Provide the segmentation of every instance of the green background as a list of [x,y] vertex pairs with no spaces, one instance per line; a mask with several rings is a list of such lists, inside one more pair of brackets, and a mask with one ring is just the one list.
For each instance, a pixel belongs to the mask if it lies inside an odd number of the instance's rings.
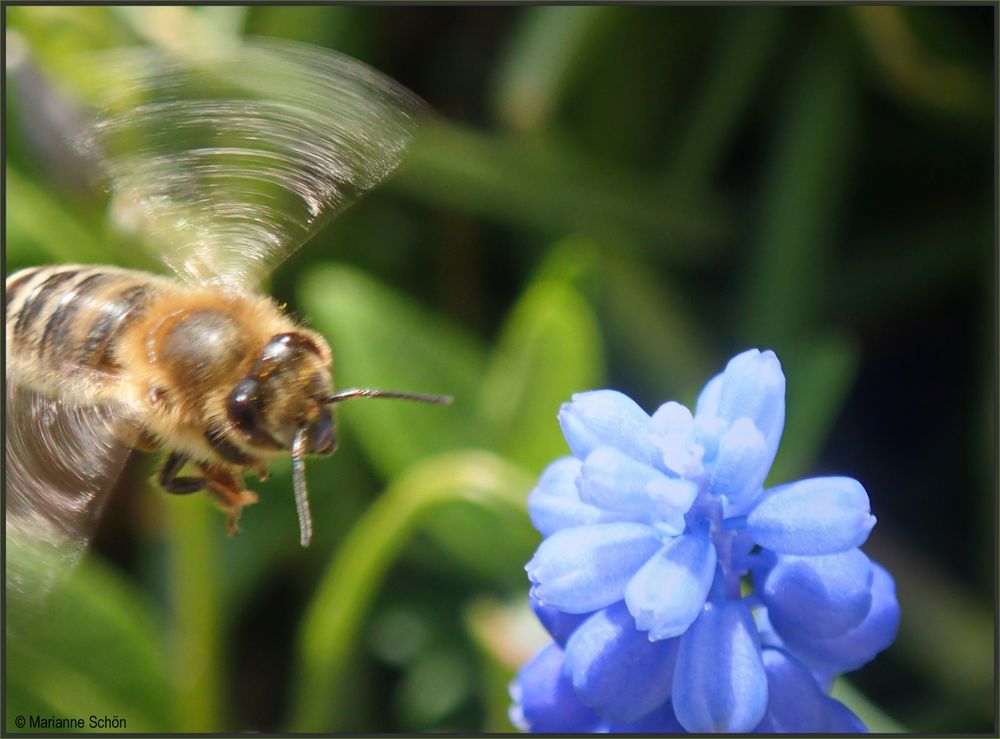
[[337,455],[307,465],[317,531],[311,549],[300,550],[287,461],[277,464],[237,538],[226,538],[222,518],[201,496],[169,498],[148,484],[152,461],[135,456],[110,500],[93,546],[71,578],[7,640],[7,729],[18,714],[125,716],[128,731],[508,731],[506,684],[543,638],[527,611],[523,565],[539,541],[526,516],[524,498],[544,464],[565,453],[555,411],[576,390],[614,386],[651,411],[669,398],[691,403],[702,383],[747,346],[775,349],[788,379],[788,419],[771,482],[827,473],[855,476],[867,487],[879,523],[865,550],[896,576],[903,621],[896,644],[836,690],[876,730],[959,732],[993,729],[996,445],[993,8],[395,7],[7,8],[7,27],[29,51],[30,73],[7,74],[6,269],[51,262],[134,263],[107,220],[104,194],[90,186],[52,121],[70,104],[61,91],[75,54],[112,46],[196,37],[209,45],[243,34],[285,37],[332,48],[364,60],[420,94],[438,114],[395,177],[316,236],[273,275],[269,291],[327,336],[335,352],[338,384],[452,393],[457,402],[446,409],[364,401],[342,407]]

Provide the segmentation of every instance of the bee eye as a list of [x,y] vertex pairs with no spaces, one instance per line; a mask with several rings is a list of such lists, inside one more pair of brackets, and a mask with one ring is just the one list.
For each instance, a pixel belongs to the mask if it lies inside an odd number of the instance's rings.
[[257,381],[251,378],[244,378],[229,395],[227,402],[227,412],[229,419],[240,431],[249,436],[253,436],[258,431],[260,419],[259,412],[259,385]]
[[334,451],[335,445],[334,424],[330,410],[326,408],[314,424],[308,427],[307,442],[307,451],[312,454],[327,455]]
[[265,346],[259,358],[263,361],[283,361],[295,355],[307,351],[319,356],[320,352],[316,344],[305,335],[297,332],[292,332],[277,335],[272,337]]

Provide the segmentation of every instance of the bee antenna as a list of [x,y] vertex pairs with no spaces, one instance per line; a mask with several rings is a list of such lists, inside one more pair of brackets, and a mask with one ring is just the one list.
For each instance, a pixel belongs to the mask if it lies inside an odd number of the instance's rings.
[[292,450],[293,487],[300,528],[300,542],[303,547],[307,547],[311,541],[312,531],[312,524],[307,492],[304,457],[306,449],[307,435],[307,428],[304,426],[299,428],[294,437]]
[[380,398],[399,399],[432,404],[445,405],[451,404],[453,397],[445,395],[434,395],[395,391],[390,391],[362,388],[353,388],[339,391],[323,399],[323,404],[334,404],[354,398]]

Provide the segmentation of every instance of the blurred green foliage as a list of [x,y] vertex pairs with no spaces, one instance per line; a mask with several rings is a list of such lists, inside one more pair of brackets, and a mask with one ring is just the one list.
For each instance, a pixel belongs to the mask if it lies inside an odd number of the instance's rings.
[[540,643],[540,629],[525,612],[524,564],[538,540],[526,516],[524,498],[544,464],[565,452],[554,413],[573,392],[600,386],[619,387],[651,410],[668,398],[691,402],[703,381],[748,345],[776,349],[788,377],[788,419],[772,482],[832,471],[863,480],[881,522],[867,549],[896,575],[904,620],[897,645],[837,690],[875,729],[964,732],[991,730],[996,436],[995,319],[989,308],[993,278],[993,11],[987,7],[694,8],[690,7],[6,7],[8,29],[30,64],[7,78],[5,268],[68,260],[148,267],[108,228],[105,199],[63,137],[73,120],[74,54],[127,43],[222,42],[243,34],[289,37],[356,55],[417,91],[438,112],[396,177],[313,239],[272,277],[272,292],[331,340],[339,384],[452,393],[449,409],[374,402],[343,407],[338,455],[308,465],[317,535],[310,550],[299,549],[288,463],[278,463],[235,539],[224,537],[222,520],[200,496],[168,499],[147,484],[148,460],[127,468],[91,552],[40,613],[8,610],[6,729],[17,714],[125,716],[128,731],[506,731],[506,682]]

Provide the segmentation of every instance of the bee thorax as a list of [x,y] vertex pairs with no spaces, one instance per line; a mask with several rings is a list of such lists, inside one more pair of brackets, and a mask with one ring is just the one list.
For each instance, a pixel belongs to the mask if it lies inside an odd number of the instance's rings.
[[194,388],[229,376],[245,362],[247,353],[246,332],[242,324],[226,311],[206,308],[191,311],[167,319],[162,330],[150,337],[150,360],[163,364],[179,387]]

